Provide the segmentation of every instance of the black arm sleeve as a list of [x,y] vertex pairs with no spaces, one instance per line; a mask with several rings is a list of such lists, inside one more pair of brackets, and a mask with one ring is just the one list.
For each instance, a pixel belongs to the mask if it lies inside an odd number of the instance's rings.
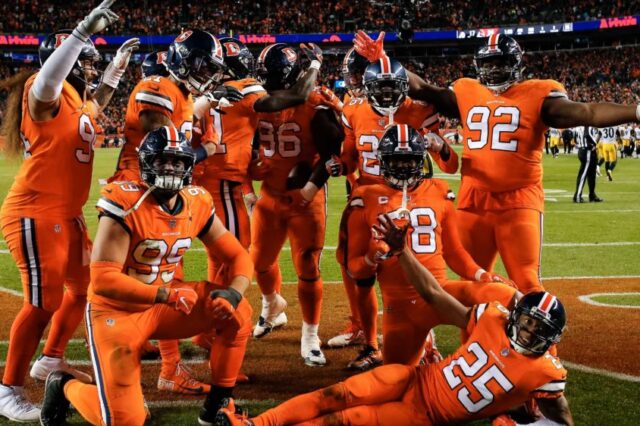
[[317,111],[312,120],[311,125],[315,145],[320,155],[321,159],[315,167],[309,180],[318,187],[324,186],[329,177],[325,167],[325,162],[330,159],[332,155],[340,155],[341,148],[341,144],[344,139],[344,131],[332,109],[322,109]]

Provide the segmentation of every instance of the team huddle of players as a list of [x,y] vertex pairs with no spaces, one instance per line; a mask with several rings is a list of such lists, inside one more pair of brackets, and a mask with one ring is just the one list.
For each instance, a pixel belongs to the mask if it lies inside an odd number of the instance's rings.
[[[152,53],[143,64],[144,77],[130,94],[125,123],[125,141],[114,173],[98,199],[99,226],[92,244],[87,237],[81,210],[88,197],[91,178],[96,113],[106,105],[139,42],[130,39],[121,48],[94,91],[98,53],[89,38],[119,18],[106,0],[72,30],[51,34],[40,47],[42,67],[36,74],[16,76],[5,131],[9,150],[26,157],[2,208],[1,229],[22,276],[25,302],[14,323],[0,395],[0,413],[11,420],[63,424],[71,403],[90,424],[143,424],[147,416],[142,390],[140,356],[150,339],[158,339],[162,363],[158,388],[179,393],[207,394],[198,418],[199,424],[447,424],[494,416],[496,424],[516,424],[505,412],[526,404],[526,415],[537,424],[573,424],[564,392],[566,372],[554,354],[567,320],[562,303],[542,288],[540,267],[544,202],[541,158],[547,127],[599,126],[638,121],[637,106],[570,102],[562,85],[554,80],[522,80],[522,51],[515,39],[496,33],[483,42],[474,58],[479,80],[462,78],[447,88],[434,87],[386,55],[382,32],[376,41],[359,31],[343,63],[350,96],[342,103],[329,89],[315,86],[324,59],[318,46],[274,44],[265,47],[256,59],[241,41],[187,28],[164,52]],[[302,315],[300,354],[306,366],[322,366],[327,362],[318,336],[323,288],[319,262],[326,234],[326,183],[330,176],[347,176],[352,188],[341,221],[337,255],[351,309],[350,327],[328,343],[334,346],[361,344],[363,349],[348,367],[366,372],[330,387],[297,397],[250,420],[235,405],[232,397],[250,335],[262,339],[287,322],[278,257],[287,238],[290,242]],[[459,119],[463,126],[462,178],[457,207],[446,182],[432,178],[434,162],[445,174],[458,171],[458,156],[438,135],[438,114]],[[211,385],[198,382],[180,360],[178,339],[190,338],[210,351]],[[66,365],[63,350],[84,315],[94,377]],[[197,237],[207,249],[207,281],[184,282],[182,257]],[[41,409],[25,399],[22,385],[38,343],[49,321],[52,327],[42,354],[30,369],[30,376],[47,382]],[[448,323],[462,328],[462,347],[443,360],[434,345],[432,327]],[[251,306],[243,296],[254,275],[262,293],[262,310],[252,332]],[[382,349],[378,343],[375,281],[380,285],[383,300]],[[491,273],[499,253],[510,279]],[[259,197],[252,191],[253,180],[261,181]],[[449,280],[447,266],[462,278]]]

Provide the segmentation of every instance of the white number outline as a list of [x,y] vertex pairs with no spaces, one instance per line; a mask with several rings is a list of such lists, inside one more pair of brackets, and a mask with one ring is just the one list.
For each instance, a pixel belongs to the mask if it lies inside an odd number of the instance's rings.
[[[381,176],[380,164],[377,155],[379,140],[375,135],[363,134],[358,138],[358,145],[364,149],[358,151],[361,155],[361,170],[366,173],[376,176]],[[369,164],[372,160],[376,163],[372,165]],[[366,146],[370,144],[370,148]]]
[[[132,257],[136,263],[150,268],[150,273],[145,273],[134,267],[127,268],[127,274],[146,284],[151,284],[157,279],[159,274],[163,282],[167,284],[171,282],[175,273],[175,269],[172,271],[163,271],[160,275],[160,266],[163,258],[167,264],[177,264],[191,244],[191,238],[180,238],[175,241],[170,250],[166,241],[159,239],[146,239],[139,242],[131,252]],[[142,257],[147,250],[158,250],[158,254],[154,258]]]
[[[517,107],[511,106],[500,106],[493,111],[493,117],[499,117],[507,115],[511,115],[511,121],[508,123],[495,123],[492,129],[489,129],[489,119],[492,113],[490,109],[486,106],[474,106],[468,111],[466,122],[467,128],[472,131],[480,132],[478,141],[467,137],[467,146],[472,150],[484,148],[488,142],[489,138],[489,133],[491,133],[491,149],[499,151],[517,152],[518,148],[518,139],[513,138],[505,142],[501,140],[502,134],[513,133],[519,129],[520,123],[520,111]],[[472,119],[477,115],[481,116],[479,122]]]
[[[436,231],[438,224],[434,210],[428,207],[416,207],[410,210],[409,209],[410,223],[412,230],[410,235],[411,241],[411,247],[414,252],[418,254],[428,254],[435,253],[437,248],[436,235]],[[391,219],[398,219],[399,217],[400,208],[389,213],[388,214]],[[420,235],[429,235],[429,244],[420,244]],[[420,224],[420,217],[425,217],[425,216],[429,218],[429,225],[424,225]]]
[[82,113],[79,118],[78,131],[81,140],[85,143],[89,144],[89,150],[88,154],[83,148],[78,148],[75,153],[77,160],[81,163],[90,163],[94,149],[94,145],[96,140],[96,132],[94,127],[88,115]]
[[[259,123],[259,139],[262,144],[267,143],[269,147],[264,146],[264,156],[268,158],[273,156],[277,153],[283,158],[290,158],[298,156],[301,152],[301,139],[295,134],[301,132],[301,126],[295,122],[286,122],[281,124],[276,131],[272,123],[261,120]],[[293,132],[287,134],[284,132]]]

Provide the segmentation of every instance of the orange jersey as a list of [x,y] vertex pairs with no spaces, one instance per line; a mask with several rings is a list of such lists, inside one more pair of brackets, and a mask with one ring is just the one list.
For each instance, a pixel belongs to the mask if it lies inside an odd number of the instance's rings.
[[34,121],[30,115],[28,107],[28,94],[37,74],[26,80],[22,102],[21,135],[25,150],[24,160],[2,207],[2,215],[55,219],[68,219],[81,215],[83,206],[88,198],[91,183],[93,159],[93,149],[96,138],[96,126],[95,117],[98,110],[92,101],[84,102],[82,97],[67,81],[63,81],[59,111],[53,119],[43,122]]
[[[122,272],[148,285],[168,285],[172,282],[177,267],[184,254],[191,246],[193,239],[207,231],[213,222],[214,214],[213,200],[208,192],[198,186],[190,186],[181,190],[179,197],[182,207],[176,215],[166,211],[160,206],[152,195],[147,196],[135,210],[130,211],[146,191],[148,187],[136,182],[113,182],[103,187],[96,207],[101,215],[107,215],[121,223],[131,237],[128,254]],[[118,301],[93,294],[90,286],[90,301],[122,310],[137,311],[147,309],[148,306]]]
[[[462,157],[462,185],[460,190],[459,203],[460,207],[503,208],[528,207],[541,209],[543,202],[541,157],[544,144],[544,133],[548,127],[543,123],[540,112],[543,103],[546,99],[554,97],[566,97],[565,89],[561,84],[553,80],[525,80],[512,86],[501,94],[496,94],[475,79],[463,78],[453,83],[463,128],[464,151]],[[518,190],[527,187],[536,187],[535,193],[504,199],[492,206],[467,193],[472,188],[483,192],[498,193]]]
[[509,311],[500,304],[494,302],[489,304],[476,305],[472,310],[470,319],[466,331],[471,334],[466,343],[443,361],[423,367],[419,379],[427,407],[427,412],[432,418],[433,424],[453,424],[496,415],[521,404],[532,398],[551,398],[561,396],[565,388],[567,372],[557,358],[548,353],[537,357],[523,355],[513,350],[505,331],[508,321]]
[[311,123],[316,111],[328,107],[322,106],[322,96],[316,92],[312,92],[305,103],[276,113],[259,113],[258,134],[261,150],[261,155],[264,159],[265,164],[270,168],[269,174],[264,178],[262,188],[276,196],[284,194],[286,190],[286,180],[291,170],[299,163],[306,162],[313,168],[320,157],[316,146],[311,128]]
[[246,180],[249,164],[251,160],[253,138],[258,124],[258,113],[254,111],[253,106],[257,99],[267,95],[266,90],[254,79],[249,78],[237,81],[231,81],[224,84],[237,88],[245,95],[243,99],[227,108],[222,108],[222,114],[211,107],[205,117],[205,125],[207,129],[211,126],[219,138],[216,154],[208,158],[203,162],[204,168],[203,178],[231,180],[237,182],[242,182]]
[[[416,189],[408,192],[409,199],[406,207],[410,213],[409,228],[407,234],[407,242],[420,262],[431,271],[438,281],[442,283],[447,279],[446,272],[447,265],[464,278],[472,279],[479,268],[463,248],[458,236],[455,210],[448,186],[445,182],[437,179],[424,180]],[[419,298],[410,282],[406,279],[396,258],[389,259],[379,264],[377,270],[360,261],[367,252],[372,240],[372,226],[378,223],[377,219],[380,214],[387,213],[394,219],[398,219],[398,212],[402,204],[402,191],[391,188],[385,185],[369,185],[365,187],[359,185],[353,192],[348,208],[352,210],[349,214],[346,229],[348,241],[347,249],[348,269],[355,279],[364,279],[376,273],[384,295],[396,297],[409,296]]]
[[[341,158],[350,174],[357,170],[359,174],[358,184],[367,184],[384,183],[377,157],[377,149],[379,141],[390,123],[389,118],[375,111],[369,104],[367,98],[353,98],[343,107],[342,121],[345,132],[345,136]],[[439,124],[438,115],[433,106],[407,98],[394,115],[393,119],[395,123],[406,124],[418,130],[438,132]],[[457,157],[449,159],[457,166]],[[452,157],[456,156],[452,149]]]
[[192,96],[184,89],[172,82],[168,77],[153,76],[142,79],[136,86],[129,97],[125,119],[125,141],[118,160],[117,170],[139,170],[137,149],[146,134],[142,127],[139,117],[142,111],[156,111],[167,116],[178,130],[183,133],[191,140],[193,127],[193,103]]

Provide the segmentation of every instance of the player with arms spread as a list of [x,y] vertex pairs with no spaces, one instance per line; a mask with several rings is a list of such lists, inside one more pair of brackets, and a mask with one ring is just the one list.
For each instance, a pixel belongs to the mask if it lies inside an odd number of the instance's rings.
[[[222,399],[230,396],[243,360],[247,341],[251,331],[251,307],[243,296],[253,272],[253,265],[247,252],[225,228],[216,216],[211,196],[200,187],[189,186],[195,157],[188,140],[173,127],[166,126],[151,132],[145,137],[139,150],[141,179],[133,182],[115,182],[105,186],[97,205],[100,216],[91,262],[91,282],[85,319],[89,344],[97,385],[84,384],[63,371],[52,372],[47,379],[41,419],[43,425],[62,425],[70,402],[91,424],[143,424],[146,417],[141,385],[140,348],[149,339],[173,339],[186,338],[215,329],[217,337],[211,352],[212,386],[200,415],[200,424],[211,424]],[[176,268],[195,238],[199,238],[209,250],[216,251],[229,267],[232,278],[228,286],[217,285],[209,282],[184,282],[175,278]]]
[[131,39],[122,46],[103,75],[102,84],[92,93],[93,83],[99,74],[95,67],[101,57],[89,37],[119,19],[109,8],[114,1],[105,1],[96,8],[72,31],[59,31],[46,37],[38,50],[42,68],[37,72],[23,72],[0,83],[0,87],[10,91],[2,133],[6,138],[5,150],[10,158],[23,157],[24,161],[2,206],[0,222],[4,238],[20,272],[24,297],[23,305],[11,327],[9,348],[0,391],[0,415],[15,421],[33,421],[38,419],[39,409],[24,399],[23,390],[24,379],[44,331],[51,320],[51,328],[41,356],[29,371],[32,378],[44,380],[52,369],[63,369],[90,383],[90,376],[67,365],[62,358],[68,342],[82,319],[89,282],[89,256],[90,244],[81,210],[88,198],[93,167],[93,148],[96,138],[96,115],[107,105],[125,70],[131,53],[139,43],[137,39]]
[[[265,165],[270,168],[261,185],[261,197],[256,204],[253,214],[251,255],[256,267],[257,280],[263,296],[261,316],[254,329],[254,337],[264,337],[275,327],[286,323],[286,301],[280,294],[282,278],[277,259],[285,241],[289,237],[294,266],[298,277],[298,295],[303,315],[301,354],[307,365],[320,366],[326,363],[318,335],[322,297],[322,280],[319,267],[320,254],[324,245],[326,220],[326,198],[324,186],[329,176],[325,168],[325,161],[338,152],[343,136],[342,129],[333,111],[325,107],[325,97],[318,91],[314,91],[304,104],[275,113],[264,113],[260,115],[257,135]],[[302,71],[297,51],[287,45],[281,43],[268,46],[261,52],[258,61],[258,73],[269,93],[285,89],[294,85]],[[321,51],[313,46],[301,48],[300,55],[311,61],[310,67],[320,67],[322,58]]]
[[573,419],[564,393],[567,372],[557,358],[548,353],[548,349],[559,341],[566,325],[566,315],[562,303],[548,292],[535,292],[525,295],[511,311],[496,302],[466,307],[445,291],[425,266],[420,262],[407,242],[407,226],[399,228],[388,215],[382,215],[376,227],[378,237],[388,245],[391,253],[395,254],[402,271],[424,301],[432,307],[445,323],[457,326],[469,333],[469,339],[451,355],[437,363],[416,367],[395,364],[382,366],[329,387],[295,397],[251,420],[234,414],[234,405],[232,399],[217,415],[219,425],[257,426],[305,424],[322,425],[328,424],[337,425],[361,424],[374,425],[432,425],[457,424],[494,416],[534,398],[545,418],[530,424],[549,424],[548,420],[565,425],[573,426]]
[[[563,86],[555,80],[522,80],[522,50],[517,42],[511,37],[496,33],[487,38],[473,57],[479,80],[464,78],[455,81],[450,88],[440,88],[427,83],[415,74],[410,73],[410,96],[433,104],[440,113],[448,117],[460,119],[463,126],[464,149],[462,159],[462,181],[458,197],[460,235],[466,249],[481,266],[488,270],[492,268],[499,252],[510,278],[515,281],[521,291],[526,292],[542,289],[540,278],[540,260],[542,241],[544,199],[541,162],[545,131],[548,127],[565,128],[583,125],[602,127],[631,122],[640,121],[640,106],[631,106],[608,103],[583,103],[570,101]],[[384,32],[374,41],[362,32],[356,35],[356,50],[371,61],[376,61],[385,55],[382,46]]]

